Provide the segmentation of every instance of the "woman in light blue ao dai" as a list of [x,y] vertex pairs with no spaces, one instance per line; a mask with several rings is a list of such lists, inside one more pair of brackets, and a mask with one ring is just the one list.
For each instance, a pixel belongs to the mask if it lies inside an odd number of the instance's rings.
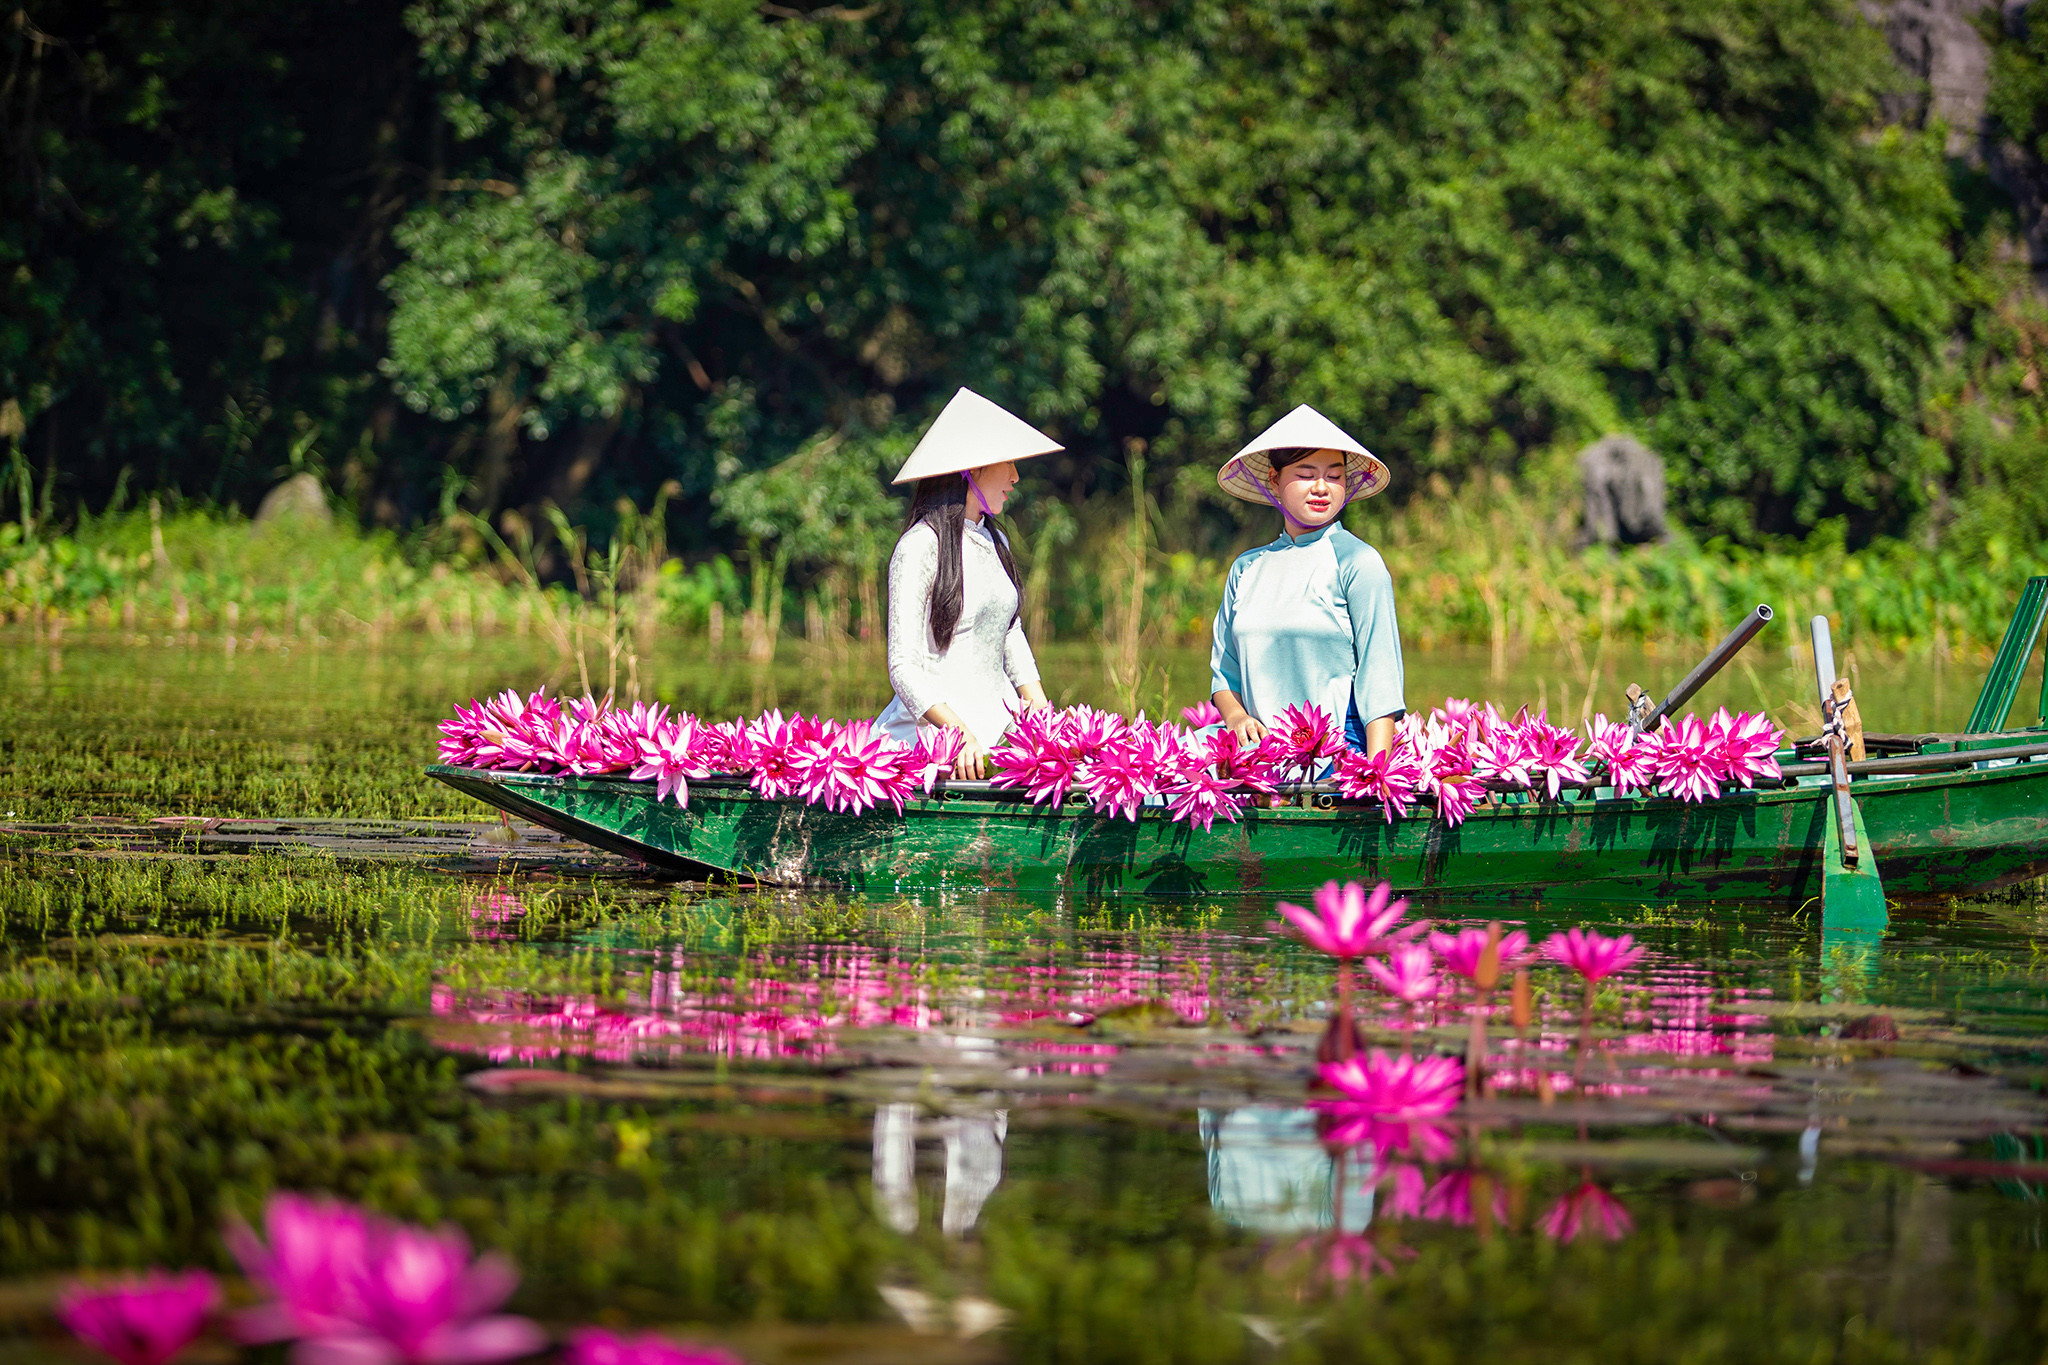
[[1373,755],[1391,747],[1397,721],[1405,709],[1403,664],[1391,575],[1378,551],[1337,523],[1347,502],[1383,491],[1389,477],[1385,464],[1313,408],[1303,404],[1266,430],[1222,467],[1217,479],[1225,491],[1242,500],[1268,503],[1282,515],[1279,537],[1238,557],[1229,571],[1213,628],[1212,697],[1226,726],[1245,743],[1256,743],[1285,708],[1309,702],[1342,722],[1349,747]]

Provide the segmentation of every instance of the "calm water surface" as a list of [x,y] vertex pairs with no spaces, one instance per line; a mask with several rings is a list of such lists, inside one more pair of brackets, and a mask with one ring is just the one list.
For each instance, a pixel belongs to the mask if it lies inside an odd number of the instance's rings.
[[[1520,926],[1536,937],[1576,923],[1634,934],[1650,953],[1595,998],[1589,1054],[1576,1057],[1584,1001],[1574,978],[1535,967],[1536,1021],[1518,1038],[1501,1012],[1489,1036],[1491,1090],[1438,1124],[1339,1127],[1307,1088],[1334,981],[1328,962],[1279,931],[1270,901],[1136,902],[941,896],[886,902],[665,885],[483,825],[443,827],[411,853],[399,835],[482,813],[417,777],[449,698],[546,680],[580,691],[576,668],[491,649],[44,647],[13,639],[0,662],[0,925],[0,1091],[0,1353],[10,1360],[74,1360],[46,1315],[55,1277],[86,1267],[206,1263],[225,1270],[216,1221],[273,1188],[328,1189],[420,1221],[454,1220],[523,1266],[517,1309],[549,1323],[654,1324],[764,1360],[2040,1359],[2048,1345],[2048,1150],[2048,906],[2038,893],[1901,911],[1881,942],[1831,939],[1812,918],[1738,906],[1549,907]],[[679,653],[641,664],[650,692],[714,716],[780,703],[857,715],[885,699],[855,659],[793,656],[763,673]],[[357,857],[266,851],[221,854],[134,832],[154,818],[378,821]],[[1954,727],[1974,697],[1974,669],[1898,660],[1861,666],[1870,729]],[[1410,657],[1412,700],[1451,692],[1579,710],[1586,688],[1569,660],[1523,660],[1496,686],[1481,655]],[[1463,1054],[1470,1000],[1366,1009],[1374,1046]],[[1700,702],[1791,710],[1807,694],[1783,650],[1720,682]],[[1115,701],[1092,650],[1048,651],[1071,700]],[[1159,660],[1143,705],[1197,700],[1202,659]],[[1601,670],[1661,692],[1690,660],[1633,656]],[[1417,905],[1446,926],[1487,923],[1486,905]],[[223,1340],[193,1358],[234,1359]]]

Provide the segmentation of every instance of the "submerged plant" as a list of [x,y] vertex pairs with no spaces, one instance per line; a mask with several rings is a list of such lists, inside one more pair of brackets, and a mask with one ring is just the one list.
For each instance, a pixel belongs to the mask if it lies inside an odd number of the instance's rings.
[[220,1295],[214,1277],[199,1269],[175,1275],[153,1269],[145,1275],[94,1286],[71,1284],[59,1295],[55,1316],[81,1340],[123,1365],[163,1365],[199,1336]]

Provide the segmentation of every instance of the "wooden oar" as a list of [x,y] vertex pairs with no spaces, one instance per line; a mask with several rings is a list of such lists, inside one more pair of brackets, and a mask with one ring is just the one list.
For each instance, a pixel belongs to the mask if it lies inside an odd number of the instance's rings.
[[1834,697],[1835,671],[1829,623],[1824,614],[1813,617],[1812,634],[1818,691],[1824,722],[1823,735],[1828,751],[1828,767],[1833,789],[1824,834],[1822,904],[1824,930],[1884,931],[1889,919],[1875,853],[1849,785],[1845,734]]

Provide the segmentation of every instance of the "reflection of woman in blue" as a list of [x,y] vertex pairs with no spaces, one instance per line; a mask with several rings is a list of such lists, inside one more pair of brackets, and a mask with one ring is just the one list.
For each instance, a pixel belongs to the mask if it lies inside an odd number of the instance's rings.
[[1208,1161],[1209,1191],[1213,1209],[1229,1223],[1255,1232],[1278,1233],[1324,1230],[1337,1226],[1337,1181],[1343,1180],[1341,1231],[1362,1232],[1373,1221],[1373,1190],[1358,1178],[1363,1172],[1354,1163],[1334,1161],[1315,1131],[1319,1112],[1315,1108],[1261,1105],[1228,1110],[1200,1110],[1200,1131]]

